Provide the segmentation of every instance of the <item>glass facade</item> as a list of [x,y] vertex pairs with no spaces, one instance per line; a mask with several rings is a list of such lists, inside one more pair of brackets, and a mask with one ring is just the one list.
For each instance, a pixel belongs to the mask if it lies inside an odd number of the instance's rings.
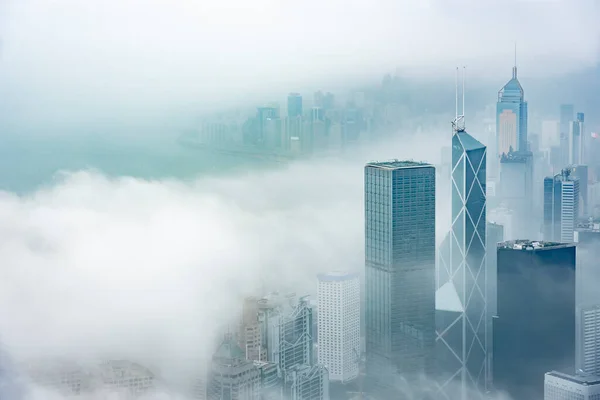
[[[450,235],[450,261],[447,266],[449,281],[445,283],[439,282],[441,286],[450,285],[453,290],[445,289],[456,294],[458,305],[454,307],[456,318],[449,320],[447,327],[438,327],[438,347],[443,347],[448,356],[441,356],[444,360],[455,359],[451,370],[448,362],[440,372],[446,379],[441,382],[441,391],[451,398],[456,398],[456,394],[449,395],[448,389],[456,390],[456,380],[461,383],[461,398],[466,398],[468,390],[476,389],[482,393],[488,388],[488,341],[487,332],[489,324],[487,319],[492,317],[487,312],[487,280],[488,274],[486,260],[486,147],[463,130],[458,130],[452,137],[452,225]],[[463,341],[446,341],[445,335],[457,329],[461,329]],[[440,301],[438,309],[445,306]]]
[[527,132],[528,110],[527,102],[524,99],[524,91],[517,77],[517,69],[515,65],[513,69],[513,74],[512,78],[498,93],[497,111],[496,118],[497,120],[496,129],[498,141],[498,155],[507,154],[511,151],[527,151]]
[[435,338],[435,172],[434,166],[422,163],[394,161],[396,162],[367,164],[365,168],[365,259],[366,266],[365,281],[366,357],[367,377],[377,390],[389,390],[390,377],[400,375],[410,382],[412,376],[430,372]]

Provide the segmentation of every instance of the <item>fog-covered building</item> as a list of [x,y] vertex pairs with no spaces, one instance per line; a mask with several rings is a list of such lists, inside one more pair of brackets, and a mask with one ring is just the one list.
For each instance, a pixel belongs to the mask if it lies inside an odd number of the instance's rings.
[[506,391],[515,398],[540,398],[543,392],[542,377],[548,369],[574,371],[575,359],[576,256],[576,245],[547,242],[535,242],[520,240],[506,242],[498,244],[497,263],[497,316],[494,320],[493,345],[493,362],[494,384],[496,388]]
[[600,399],[600,377],[596,376],[582,375],[573,375],[552,371],[544,374],[544,400],[596,400]]

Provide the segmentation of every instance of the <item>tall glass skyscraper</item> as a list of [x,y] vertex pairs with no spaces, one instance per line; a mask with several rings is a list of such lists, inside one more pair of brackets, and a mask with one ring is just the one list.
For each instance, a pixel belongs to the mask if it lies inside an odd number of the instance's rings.
[[570,243],[574,242],[574,232],[577,225],[579,213],[579,196],[580,184],[579,179],[571,174],[571,169],[567,168],[554,176],[545,178],[544,183],[544,240],[566,243]]
[[446,326],[437,326],[437,348],[440,372],[443,377],[440,386],[441,392],[451,399],[463,399],[472,398],[472,389],[482,393],[488,388],[488,345],[487,331],[489,326],[487,308],[486,224],[486,147],[462,129],[456,129],[452,139],[452,223],[450,235],[450,262],[446,263],[448,282],[439,282],[440,288],[437,293],[436,306],[439,310],[453,311],[439,321]]
[[367,382],[371,388],[383,398],[394,398],[401,382],[410,383],[413,378],[431,372],[435,334],[435,168],[428,164],[410,161],[390,161],[365,165],[365,288],[366,354]]
[[517,77],[517,68],[515,64],[513,68],[512,77],[498,93],[498,97],[496,117],[496,128],[498,143],[497,142],[498,155],[507,154],[511,151],[527,151],[527,132],[528,110],[527,102],[524,99],[524,91]]

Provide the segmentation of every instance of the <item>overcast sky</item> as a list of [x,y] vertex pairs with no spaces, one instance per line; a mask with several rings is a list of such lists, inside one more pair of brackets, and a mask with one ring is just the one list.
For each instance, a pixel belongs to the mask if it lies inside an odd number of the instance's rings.
[[493,1],[457,0],[304,0],[226,0],[214,1],[192,0],[113,0],[91,1],[67,0],[3,0],[0,10],[0,33],[2,40],[0,59],[0,90],[24,107],[41,114],[49,108],[63,113],[106,108],[129,110],[165,108],[192,102],[203,102],[206,106],[233,104],[247,98],[266,93],[283,93],[299,88],[333,85],[340,82],[351,86],[360,79],[375,78],[398,67],[405,72],[452,77],[454,65],[467,65],[471,73],[497,79],[494,74],[508,75],[513,62],[514,41],[518,42],[518,61],[524,75],[551,74],[588,67],[598,61],[600,26],[597,22],[600,10],[596,0],[515,0]]

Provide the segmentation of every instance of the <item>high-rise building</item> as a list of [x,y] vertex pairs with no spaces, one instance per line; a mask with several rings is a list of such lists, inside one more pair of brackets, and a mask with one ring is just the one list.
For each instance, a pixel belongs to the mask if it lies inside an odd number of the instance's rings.
[[565,244],[521,240],[499,243],[497,252],[497,315],[494,319],[493,348],[494,387],[506,391],[515,399],[540,398],[543,394],[542,376],[549,369],[568,371],[574,369],[575,357],[576,256],[576,247],[572,244]]
[[579,218],[587,216],[589,212],[588,208],[589,200],[588,186],[589,180],[589,169],[587,165],[571,165],[567,167],[571,172],[571,176],[579,179],[579,209],[578,216]]
[[544,181],[544,240],[549,241],[568,243],[574,242],[574,232],[577,225],[577,221],[579,214],[579,179],[571,175],[571,170],[568,167],[553,177],[547,177]]
[[258,298],[254,297],[249,297],[244,300],[241,320],[239,328],[238,339],[238,343],[245,353],[245,358],[250,360],[265,361],[267,360],[267,348],[263,346],[262,330],[258,320],[258,313],[259,309]]
[[303,110],[302,97],[299,93],[289,93],[287,100],[287,110],[288,118],[292,118],[300,116],[300,118],[303,114]]
[[303,365],[297,365],[284,371],[284,391],[285,399],[294,400],[329,400],[329,386],[328,371],[324,366],[318,365],[313,366]]
[[497,244],[504,241],[504,227],[498,223],[492,222],[487,222],[487,237],[486,252],[487,250],[486,260],[488,265],[487,294],[487,303],[488,307],[487,312],[488,317],[487,320],[487,343],[489,344],[487,348],[488,359],[487,370],[487,388],[493,387],[493,345],[493,319],[497,314]]
[[568,147],[569,145],[568,154],[569,157],[568,162],[570,164],[584,164],[585,145],[587,144],[584,127],[584,113],[577,113],[577,120],[569,122],[569,126]]
[[[488,276],[486,258],[486,147],[461,128],[456,128],[452,138],[452,221],[450,245],[450,259],[447,283],[439,282],[440,288],[435,297],[441,296],[440,291],[453,294],[443,296],[454,299],[452,319],[448,313],[444,319],[448,326],[438,326],[437,346],[440,359],[453,361],[445,362],[441,373],[443,377],[440,389],[450,399],[458,398],[467,399],[470,388],[482,394],[487,390],[488,372],[487,319],[487,288],[486,281]],[[460,335],[460,340],[448,340],[447,335]],[[448,392],[456,388],[457,380],[460,388],[460,394]],[[436,298],[436,307],[447,307],[443,303]]]
[[261,374],[258,368],[256,368],[253,361],[246,360],[244,352],[235,341],[232,335],[228,334],[224,339],[213,356],[210,368],[207,391],[207,400],[260,400],[261,390]]
[[524,99],[524,91],[517,77],[517,68],[515,64],[513,68],[512,77],[498,93],[497,111],[496,116],[497,122],[496,129],[498,141],[498,155],[507,154],[512,151],[527,151],[527,134],[528,108],[527,103]]
[[544,374],[544,400],[596,400],[600,399],[600,377],[596,376],[578,376],[552,371]]
[[431,372],[435,338],[435,263],[436,259],[435,238],[435,169],[432,165],[410,161],[371,162],[365,166],[365,265],[366,377],[382,395],[390,390],[389,386],[399,375],[410,381],[413,376]]
[[575,367],[577,373],[596,375],[600,375],[600,305],[595,304],[593,305],[586,305],[577,307],[576,333],[576,363]]
[[558,160],[559,161],[558,166],[555,166],[556,169],[561,169],[565,167],[569,163],[570,155],[570,149],[571,147],[569,141],[570,127],[571,123],[574,119],[574,106],[571,104],[562,104],[560,107],[560,140]]
[[327,368],[330,381],[346,383],[356,378],[359,373],[359,358],[361,353],[360,342],[360,282],[357,274],[332,272],[318,276],[318,310],[317,314],[318,326],[318,362]]
[[520,237],[531,237],[539,232],[539,228],[535,226],[533,217],[533,166],[534,162],[532,153],[528,151],[524,152],[519,151],[501,155],[500,163],[500,176],[498,197],[500,198],[500,202],[513,211],[516,224],[513,228]]

